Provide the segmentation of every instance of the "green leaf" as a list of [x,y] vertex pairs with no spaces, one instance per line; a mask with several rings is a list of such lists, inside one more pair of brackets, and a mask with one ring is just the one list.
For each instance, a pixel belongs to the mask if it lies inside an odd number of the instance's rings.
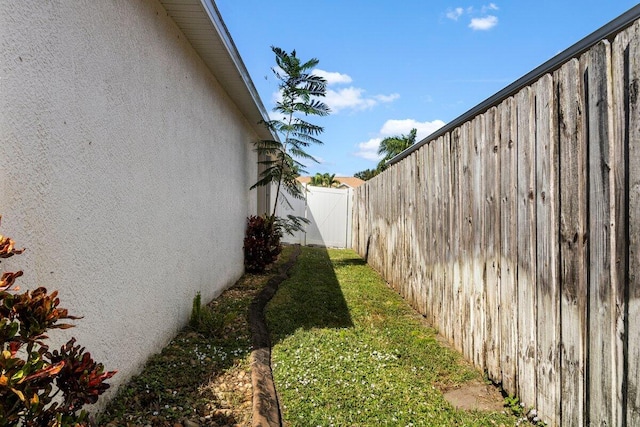
[[11,382],[17,382],[24,377],[25,374],[23,369],[21,369],[11,376]]

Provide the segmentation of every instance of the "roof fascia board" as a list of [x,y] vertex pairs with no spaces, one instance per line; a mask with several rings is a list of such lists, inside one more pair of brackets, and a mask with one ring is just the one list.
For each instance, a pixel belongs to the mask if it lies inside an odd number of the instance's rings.
[[268,120],[268,114],[262,102],[236,47],[215,3],[211,0],[200,0],[201,3],[224,45],[240,77],[243,81],[250,95],[264,120]]

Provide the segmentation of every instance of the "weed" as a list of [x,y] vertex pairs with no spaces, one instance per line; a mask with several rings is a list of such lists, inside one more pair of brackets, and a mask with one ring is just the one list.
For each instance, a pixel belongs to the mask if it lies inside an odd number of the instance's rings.
[[201,295],[199,291],[194,298],[189,325],[192,330],[207,337],[212,337],[212,338],[221,334],[226,326],[235,318],[236,314],[232,311],[224,313],[206,305],[202,307],[201,300]]

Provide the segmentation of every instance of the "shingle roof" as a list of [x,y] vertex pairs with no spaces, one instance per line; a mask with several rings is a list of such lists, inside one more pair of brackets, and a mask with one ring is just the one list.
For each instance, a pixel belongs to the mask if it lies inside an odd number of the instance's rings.
[[[359,178],[355,177],[336,177],[334,178],[342,184],[352,188],[356,188],[365,183],[365,181]],[[308,184],[312,178],[310,176],[301,176],[296,179],[303,184]]]

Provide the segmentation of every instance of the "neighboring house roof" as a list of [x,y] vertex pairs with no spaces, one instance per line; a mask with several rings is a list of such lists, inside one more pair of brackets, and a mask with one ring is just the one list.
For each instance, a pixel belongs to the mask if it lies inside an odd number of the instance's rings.
[[[355,177],[336,177],[334,178],[341,183],[338,187],[345,187],[356,188],[363,184],[365,181],[359,178]],[[310,176],[301,176],[296,179],[303,184],[308,184],[312,178]]]
[[213,0],[159,0],[168,14],[184,34],[189,42],[213,74],[230,97],[236,104],[261,139],[273,139],[277,137],[259,122],[268,119],[268,115],[229,33]]

